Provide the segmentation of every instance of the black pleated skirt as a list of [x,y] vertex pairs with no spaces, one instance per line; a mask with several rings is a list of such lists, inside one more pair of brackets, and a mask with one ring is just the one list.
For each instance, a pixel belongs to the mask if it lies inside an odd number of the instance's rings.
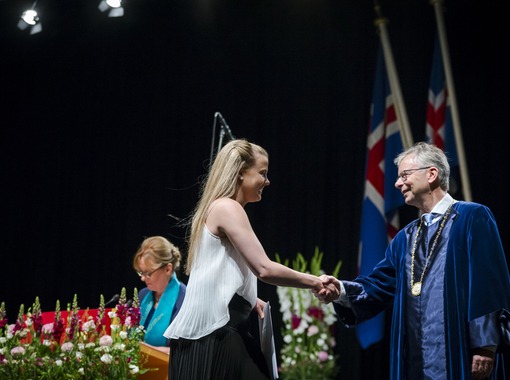
[[253,337],[253,325],[250,315],[252,311],[251,305],[244,299],[236,294],[229,304],[230,320],[227,325],[202,338],[195,340],[177,339],[170,342],[169,380],[266,380],[270,379],[268,369],[260,347],[260,342]]

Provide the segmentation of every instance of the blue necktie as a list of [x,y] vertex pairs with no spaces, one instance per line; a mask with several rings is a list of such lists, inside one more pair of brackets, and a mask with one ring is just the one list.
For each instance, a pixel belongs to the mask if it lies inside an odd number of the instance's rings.
[[435,218],[439,216],[441,214],[437,213],[431,213],[427,214],[424,214],[423,217],[424,222],[426,226],[430,226]]

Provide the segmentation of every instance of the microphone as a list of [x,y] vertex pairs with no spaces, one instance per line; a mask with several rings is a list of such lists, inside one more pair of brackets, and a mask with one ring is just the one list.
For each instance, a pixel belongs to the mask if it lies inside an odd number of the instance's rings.
[[118,301],[120,297],[119,294],[115,294],[109,301],[105,303],[105,306],[107,306],[113,303]]
[[131,308],[133,302],[131,299],[126,302],[126,306],[127,308]]
[[222,113],[216,112],[215,115],[220,121],[220,122],[226,133],[229,138],[229,139],[234,140],[235,138],[230,129],[230,128],[221,114]]

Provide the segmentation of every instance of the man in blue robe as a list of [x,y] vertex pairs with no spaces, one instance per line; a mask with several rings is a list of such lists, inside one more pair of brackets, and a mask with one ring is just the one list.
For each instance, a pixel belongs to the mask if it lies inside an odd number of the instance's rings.
[[393,305],[393,318],[391,328],[390,379],[400,379],[505,379],[503,357],[499,350],[503,344],[498,317],[505,310],[510,310],[510,278],[507,264],[496,222],[492,213],[486,206],[471,202],[456,201],[448,194],[450,168],[445,154],[432,144],[418,143],[395,158],[399,174],[395,184],[404,197],[406,204],[417,207],[423,215],[402,229],[389,244],[384,258],[368,276],[359,276],[353,281],[340,281],[331,276],[324,276],[323,281],[329,281],[329,291],[321,291],[316,295],[324,302],[332,301],[340,320],[348,327],[369,319]]

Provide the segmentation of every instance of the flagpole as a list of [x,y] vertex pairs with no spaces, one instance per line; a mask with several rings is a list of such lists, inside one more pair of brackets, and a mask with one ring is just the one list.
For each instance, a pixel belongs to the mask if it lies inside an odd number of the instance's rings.
[[434,7],[442,55],[447,87],[447,91],[450,102],[452,121],[459,164],[463,195],[466,201],[472,201],[469,177],[468,173],[461,128],[456,98],[456,94],[453,81],[450,59],[442,6],[444,0],[430,0],[430,2]]
[[387,19],[381,16],[380,6],[376,3],[375,8],[377,16],[375,24],[378,28],[384,55],[384,56],[388,78],[392,94],[399,124],[404,149],[407,149],[413,145],[413,139],[401,91],[398,77],[392,53],[391,46],[386,27]]

